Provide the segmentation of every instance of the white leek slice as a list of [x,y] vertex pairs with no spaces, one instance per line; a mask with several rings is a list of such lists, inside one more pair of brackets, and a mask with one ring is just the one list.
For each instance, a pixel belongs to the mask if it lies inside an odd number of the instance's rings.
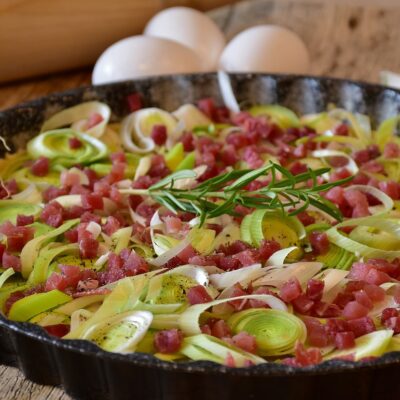
[[150,156],[143,156],[142,158],[141,156],[139,163],[135,172],[134,180],[137,180],[139,177],[144,176],[145,176],[150,169],[152,161]]
[[242,287],[246,287],[251,281],[255,280],[266,273],[262,269],[262,264],[254,264],[254,265],[231,271],[222,273],[214,274],[210,275],[210,281],[213,286],[217,289],[221,290],[232,286],[239,282]]
[[318,262],[299,262],[297,263],[289,264],[288,266],[284,266],[279,268],[267,268],[266,274],[262,277],[254,282],[253,283],[254,286],[273,286],[279,288],[287,281],[292,278],[297,278],[302,286],[303,285],[323,268],[323,264]]
[[89,185],[89,179],[87,175],[81,170],[75,167],[73,167],[69,169],[64,171],[60,174],[62,178],[63,174],[73,174],[78,176],[79,178],[79,184],[84,185]]
[[10,268],[7,268],[2,274],[1,272],[0,279],[0,289],[8,279],[15,273],[14,269]]
[[231,112],[236,113],[240,112],[240,107],[233,92],[231,81],[229,75],[225,71],[219,70],[218,73],[218,82],[221,94],[225,105]]
[[83,309],[93,304],[102,302],[106,295],[90,295],[78,298],[77,298],[55,309],[54,312],[61,314],[68,315],[66,316],[71,316],[76,310]]
[[[56,201],[65,208],[68,208],[74,206],[78,206],[82,207],[82,196],[78,194],[73,194],[71,195],[65,195],[57,197],[57,198],[53,200]],[[104,206],[103,210],[98,210],[99,214],[109,215],[116,211],[118,207],[117,207],[116,203],[108,198],[104,197],[103,198],[103,202]]]
[[73,311],[71,315],[70,324],[70,331],[74,331],[77,329],[85,322],[93,316],[93,314],[91,311],[84,309],[78,309],[74,311]]
[[128,150],[132,152],[141,154],[149,152],[155,149],[155,144],[150,136],[154,125],[160,124],[166,126],[168,136],[174,135],[177,125],[176,119],[169,113],[158,108],[145,108],[130,114],[122,121],[120,133],[123,146]]
[[153,265],[157,267],[160,267],[168,262],[168,261],[176,256],[190,244],[190,240],[188,236],[186,238],[181,241],[181,242],[171,249],[165,252],[156,258],[154,259],[149,259],[148,262]]
[[183,122],[184,127],[187,131],[191,131],[197,126],[207,126],[213,123],[203,112],[201,112],[198,108],[192,104],[185,104],[181,106],[171,114],[180,122]]
[[138,344],[143,338],[150,326],[153,318],[152,314],[147,311],[130,311],[125,313],[115,315],[92,326],[81,338],[93,341],[95,343],[100,347],[107,351],[122,353],[134,352]]
[[241,236],[241,234],[239,226],[234,223],[231,223],[226,226],[223,229],[215,238],[213,245],[214,248],[217,249],[222,245],[226,245],[230,243],[232,243],[238,240],[240,240]]
[[209,335],[201,334],[189,337],[184,339],[183,344],[180,350],[180,353],[193,360],[202,360],[213,361],[220,364],[224,364],[229,357],[231,357],[235,367],[244,367],[249,365],[249,362],[256,365],[266,363],[264,359],[234,346],[232,346],[217,338]]
[[164,224],[164,223],[159,216],[159,211],[157,210],[153,215],[150,221],[150,236],[154,251],[155,252],[157,256],[159,256],[166,252],[169,249],[165,249],[165,247],[163,247],[159,246],[157,241],[155,241],[155,237],[154,230],[163,228]]
[[277,309],[283,311],[287,311],[287,307],[284,302],[277,298],[271,295],[245,295],[247,296],[242,296],[224,299],[215,300],[207,303],[201,304],[197,304],[187,308],[179,317],[179,325],[181,329],[185,335],[195,335],[201,333],[201,329],[199,323],[200,315],[208,309],[214,306],[225,303],[238,300],[249,300],[253,299],[255,300],[264,301],[269,307],[273,309]]
[[61,111],[57,113],[44,122],[41,128],[41,132],[52,130],[69,126],[76,122],[83,120],[87,120],[90,116],[96,113],[100,114],[103,118],[102,121],[89,129],[83,131],[87,134],[98,138],[102,136],[109,121],[111,114],[111,109],[107,104],[96,101],[92,101],[79,104]]
[[34,323],[40,326],[44,327],[54,325],[62,324],[68,321],[68,317],[64,316],[66,315],[57,314],[53,312],[44,312],[40,314],[29,320],[29,322]]
[[353,355],[355,361],[368,357],[377,357],[382,355],[386,350],[390,342],[393,335],[393,330],[379,330],[374,332],[364,335],[355,339],[355,347],[349,349],[341,350],[337,350],[331,353],[324,357],[325,360]]
[[328,268],[323,271],[319,274],[314,277],[314,279],[322,280],[324,283],[324,288],[322,300],[327,303],[331,303],[341,289],[343,283],[345,283],[345,279],[348,274],[348,271],[339,269],[332,268]]
[[334,157],[339,157],[347,159],[347,163],[344,167],[351,172],[353,176],[354,175],[358,173],[359,169],[355,161],[346,153],[339,151],[326,149],[322,149],[320,150],[316,150],[312,152],[312,156],[318,158],[322,158],[326,163],[330,165],[329,162],[329,158]]
[[271,255],[266,264],[268,266],[280,266],[284,265],[285,260],[289,255],[292,251],[298,250],[300,249],[296,246],[290,246],[292,247],[285,248],[277,251]]
[[385,70],[380,72],[380,82],[384,85],[389,86],[395,88],[400,88],[400,75],[390,71]]
[[18,183],[22,183],[27,184],[26,188],[20,192],[11,196],[12,200],[24,202],[32,204],[42,203],[42,196],[40,192],[37,188],[35,184],[30,182],[27,180],[23,179]]
[[179,329],[179,314],[156,314],[153,316],[153,320],[151,326],[152,329],[163,330],[175,329]]
[[129,226],[124,228],[119,229],[111,235],[112,246],[114,247],[114,251],[117,255],[118,254],[124,249],[128,247],[131,238],[132,232],[132,228],[133,227]]

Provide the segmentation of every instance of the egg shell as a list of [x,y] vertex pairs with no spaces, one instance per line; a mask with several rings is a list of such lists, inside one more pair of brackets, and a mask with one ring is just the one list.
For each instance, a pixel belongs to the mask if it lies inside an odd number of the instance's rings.
[[142,36],[132,36],[124,39],[115,43],[105,50],[96,62],[92,76],[93,85],[126,80],[148,76],[167,74],[205,72],[205,66],[196,54],[190,49],[176,42],[167,39]]
[[270,25],[263,25],[250,28],[240,33],[233,38],[226,47],[223,52],[220,59],[220,67],[225,70],[231,72],[255,72],[278,73],[288,73],[305,74],[309,72],[310,68],[310,59],[308,50],[303,41],[294,32],[282,27]]
[[164,10],[157,14],[150,20],[145,29],[144,34],[150,36],[161,37],[176,41],[190,48],[197,53],[206,66],[208,70],[217,70],[219,57],[226,43],[224,35],[214,21],[204,13],[187,7],[173,7]]

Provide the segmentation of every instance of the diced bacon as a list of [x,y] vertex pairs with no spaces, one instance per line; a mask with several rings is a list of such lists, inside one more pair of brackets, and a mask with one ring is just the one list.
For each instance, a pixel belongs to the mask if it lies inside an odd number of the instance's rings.
[[0,260],[2,260],[3,255],[6,250],[6,246],[4,244],[0,243]]
[[17,193],[19,189],[17,183],[15,179],[11,179],[11,180],[4,182],[0,186],[0,199],[4,199],[7,198],[12,195]]
[[312,310],[311,315],[313,315],[317,316],[321,318],[330,318],[337,317],[341,314],[341,310],[337,304],[330,304],[320,301],[321,302],[316,301]]
[[369,271],[374,268],[373,266],[362,262],[357,262],[352,264],[348,278],[349,279],[364,281]]
[[7,221],[0,225],[0,233],[6,235],[7,239],[7,250],[11,252],[20,251],[27,242],[33,238],[34,233],[34,229],[29,227],[23,226],[15,226],[8,221]]
[[201,328],[201,332],[204,334],[211,335],[211,329],[209,325],[207,324],[205,324],[200,327]]
[[355,160],[358,165],[362,165],[376,158],[380,155],[380,151],[377,145],[370,145],[365,149],[357,151],[353,154],[353,159]]
[[236,150],[234,146],[228,144],[223,148],[219,155],[220,160],[227,166],[233,166],[238,160],[239,162],[239,157]]
[[261,262],[265,262],[276,252],[281,249],[281,247],[279,243],[273,240],[267,240],[263,239],[260,244],[260,246],[258,250],[259,256]]
[[219,268],[224,269],[222,270],[228,271],[235,270],[241,267],[240,261],[232,256],[226,256],[220,258],[217,264]]
[[383,181],[379,182],[379,189],[382,191],[394,200],[398,200],[400,196],[400,188],[398,183],[394,181]]
[[371,215],[368,208],[369,206],[368,200],[366,195],[360,191],[355,189],[352,189],[345,191],[344,196],[347,202],[353,209],[352,217],[355,218]]
[[381,318],[381,322],[383,326],[386,322],[388,320],[394,317],[398,317],[399,315],[399,311],[395,308],[386,308],[382,311]]
[[145,218],[146,220],[146,225],[147,227],[150,223],[150,221],[156,210],[156,208],[152,205],[147,204],[146,202],[143,202],[137,206],[136,209],[136,213]]
[[357,302],[370,310],[373,308],[373,303],[367,294],[364,290],[362,290],[354,292],[355,299]]
[[385,296],[385,290],[379,286],[375,285],[367,284],[369,285],[365,285],[363,290],[364,290],[370,299],[374,302],[378,302],[384,300]]
[[344,190],[341,186],[336,186],[325,193],[325,198],[337,205],[341,206],[345,205],[346,201],[344,194]]
[[299,175],[299,174],[307,172],[308,168],[307,165],[302,163],[298,161],[295,161],[291,166],[289,170],[294,175]]
[[383,283],[391,281],[391,279],[389,275],[384,272],[378,270],[374,268],[373,268],[369,270],[364,279],[367,283],[376,285],[380,285]]
[[67,286],[76,287],[81,278],[81,271],[79,267],[74,265],[69,265],[59,264],[58,267],[60,270],[61,274],[65,280],[67,285]]
[[89,117],[86,124],[86,128],[89,129],[90,129],[97,125],[103,121],[103,118],[101,114],[99,113],[92,113]]
[[82,207],[75,205],[67,209],[64,209],[63,214],[63,219],[65,220],[79,218],[85,213],[85,211]]
[[324,287],[324,281],[315,279],[310,279],[307,284],[306,292],[306,296],[310,299],[316,301],[320,301],[322,298]]
[[16,272],[20,272],[21,270],[21,262],[20,258],[14,255],[10,254],[6,252],[3,252],[2,259],[2,267],[5,269],[11,268],[15,270]]
[[243,266],[249,266],[254,264],[260,262],[260,258],[259,253],[256,249],[249,249],[238,253],[233,256],[233,258],[237,259]]
[[190,132],[184,132],[180,139],[180,140],[183,145],[184,149],[185,152],[189,152],[193,151],[195,147],[195,143],[193,134]]
[[329,181],[332,182],[336,182],[347,178],[353,175],[352,174],[347,168],[341,168],[337,170],[336,170],[331,173]]
[[172,329],[170,330],[165,330],[157,332],[154,337],[154,345],[157,351],[165,354],[178,352],[182,344],[183,336],[182,332],[176,329]]
[[328,331],[331,335],[335,336],[336,333],[349,331],[349,326],[348,321],[347,321],[343,319],[335,318],[332,318],[328,319],[327,324],[326,326]]
[[349,133],[349,128],[347,124],[345,123],[341,123],[335,127],[335,134],[341,136],[347,136]]
[[110,215],[107,219],[106,223],[103,225],[102,229],[106,234],[110,236],[120,228],[121,226],[119,222],[115,217],[111,216]]
[[254,336],[246,332],[242,331],[232,337],[233,343],[236,346],[247,352],[256,354],[257,350],[257,344],[256,340]]
[[112,162],[112,164],[125,163],[127,162],[126,156],[124,152],[122,151],[117,151],[119,152],[115,152],[110,155],[110,159]]
[[396,158],[400,157],[400,147],[398,144],[391,142],[390,142],[385,145],[383,154],[384,158]]
[[235,360],[230,352],[228,352],[224,362],[224,365],[231,368],[235,368],[236,366]]
[[68,189],[66,188],[58,188],[53,186],[49,186],[46,190],[44,190],[42,194],[45,202],[49,202],[60,196],[62,196],[68,194]]
[[344,308],[349,302],[354,300],[354,295],[351,293],[338,293],[336,297],[333,302],[335,304],[339,306],[340,308]]
[[92,189],[95,182],[99,179],[95,171],[89,168],[84,168],[83,171],[85,175],[86,175],[89,180],[89,184],[88,186]]
[[49,334],[60,338],[66,335],[70,330],[70,325],[64,324],[58,324],[56,325],[49,325],[44,327],[44,328],[47,332]]
[[164,145],[167,139],[167,130],[165,125],[153,125],[151,133],[151,137],[156,145],[160,146]]
[[222,245],[218,248],[218,252],[222,253],[227,256],[233,255],[248,249],[252,246],[240,240],[234,241],[236,242],[225,244],[227,245]]
[[215,321],[212,325],[211,330],[211,334],[216,337],[221,338],[230,337],[231,335],[231,331],[228,325],[223,319]]
[[364,318],[353,319],[348,321],[349,330],[353,332],[356,338],[363,335],[370,333],[376,330],[375,325],[373,321],[370,317],[362,317]]
[[197,255],[197,253],[194,248],[190,245],[186,246],[177,256],[183,263],[187,263],[191,258]]
[[125,172],[127,165],[126,163],[117,162],[112,164],[112,167],[110,172],[106,177],[107,181],[112,184],[124,179],[125,173]]
[[400,285],[396,285],[394,288],[393,293],[393,297],[396,303],[399,304],[400,304]]
[[87,290],[86,291],[78,292],[73,293],[72,296],[73,298],[77,298],[81,297],[97,295],[106,295],[112,292],[108,289],[104,287],[99,287],[99,288]]
[[72,229],[64,233],[65,238],[71,243],[77,243],[78,241],[78,230],[75,228]]
[[17,215],[16,225],[19,226],[24,226],[32,224],[34,221],[34,216],[22,215]]
[[74,184],[70,189],[69,194],[82,195],[86,195],[91,193],[91,190],[88,188],[80,184]]
[[82,225],[84,223],[94,222],[98,224],[102,223],[101,222],[101,217],[88,211],[85,211],[81,216],[81,221]]
[[104,206],[103,198],[100,195],[92,193],[92,194],[83,195],[81,196],[82,204],[83,208],[87,210],[103,210]]
[[159,178],[157,179],[163,178],[171,173],[165,162],[165,160],[164,156],[160,154],[157,154],[152,156],[151,162],[151,166],[147,174],[149,176],[153,178]]
[[300,284],[297,278],[291,278],[290,280],[285,283],[284,284],[281,288],[280,291],[280,297],[287,303],[291,302],[299,297],[302,293],[302,289]]
[[305,211],[296,215],[296,216],[303,225],[306,226],[313,224],[316,221],[315,218]]
[[362,166],[363,171],[371,173],[384,173],[385,171],[383,165],[377,161],[373,160],[372,160]]
[[12,305],[17,301],[25,297],[25,295],[23,291],[16,291],[10,294],[10,295],[6,301],[4,307],[4,311],[6,315],[8,315]]
[[82,142],[76,137],[70,137],[68,141],[70,149],[74,150],[78,149],[82,147]]
[[236,150],[240,149],[249,145],[249,142],[247,137],[244,133],[238,132],[234,132],[229,134],[226,138],[226,143],[229,145],[233,146]]
[[52,202],[47,204],[46,204],[40,215],[40,219],[48,225],[56,228],[60,226],[63,222],[63,208],[60,204],[55,201]]
[[294,308],[298,313],[307,315],[306,314],[313,308],[314,304],[314,301],[308,298],[305,294],[302,294],[292,301],[292,304]]
[[325,326],[320,323],[318,319],[310,318],[306,318],[304,321],[307,328],[307,340],[311,346],[320,347],[326,347],[329,343],[329,336],[327,334]]
[[[244,296],[248,294],[242,287],[239,282],[233,286],[232,294],[231,292],[231,297],[237,297]],[[244,309],[247,303],[247,300],[239,299],[238,300],[234,300],[229,302],[228,304],[232,306],[236,311],[239,311]]]
[[147,263],[143,258],[133,251],[131,251],[128,258],[125,260],[123,266],[126,276],[132,276],[143,273],[148,272],[149,268],[148,264]]
[[330,245],[328,237],[325,232],[313,231],[309,234],[309,239],[312,247],[315,253],[318,254],[324,254],[329,251],[329,247]]
[[212,298],[207,291],[205,287],[201,285],[198,285],[193,287],[188,290],[187,295],[188,300],[191,305],[197,304],[201,304],[206,303],[212,301]]
[[400,333],[400,317],[392,317],[385,321],[385,324],[386,328],[393,330],[394,334],[396,335]]
[[349,331],[350,332],[340,332],[336,333],[335,338],[335,344],[338,349],[346,349],[351,348],[355,346],[355,336],[353,332]]
[[313,348],[305,349],[304,345],[300,342],[297,342],[295,349],[295,359],[298,366],[305,366],[314,365],[319,363],[322,362],[322,357],[321,352],[319,349]]
[[90,238],[84,238],[80,240],[79,239],[79,244],[80,256],[83,258],[87,258],[92,259],[96,257],[99,246],[99,242],[97,240]]
[[93,186],[93,189],[95,193],[101,195],[102,197],[106,197],[109,196],[109,195],[111,188],[110,184],[107,181],[103,180],[98,180],[100,181],[96,181]]
[[50,163],[48,158],[42,156],[33,162],[34,163],[30,166],[30,170],[33,175],[41,177],[45,176],[49,173]]
[[164,218],[167,233],[178,233],[182,228],[182,221],[177,217],[168,216]]
[[256,147],[254,146],[250,146],[245,148],[242,156],[244,161],[246,162],[251,169],[255,169],[259,168],[264,164],[264,160],[261,157]]
[[143,107],[142,102],[141,95],[138,93],[133,93],[129,95],[126,98],[128,106],[130,112],[134,112],[137,111]]
[[66,170],[62,172],[60,178],[61,185],[65,187],[71,187],[75,185],[80,185],[81,181],[81,180],[80,176],[76,173],[70,172],[67,170]]
[[344,308],[342,313],[343,317],[350,320],[354,319],[358,319],[367,316],[369,309],[356,301],[349,301]]

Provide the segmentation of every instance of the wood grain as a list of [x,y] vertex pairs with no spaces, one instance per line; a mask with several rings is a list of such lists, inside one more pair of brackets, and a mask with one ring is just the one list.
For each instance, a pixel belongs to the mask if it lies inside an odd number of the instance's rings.
[[[343,0],[337,0],[340,4],[332,4],[331,0],[296,0],[287,1],[279,0],[252,0],[214,11],[210,14],[229,37],[246,28],[255,24],[272,23],[286,26],[297,32],[306,42],[310,50],[313,62],[312,72],[318,74],[377,81],[380,69],[391,69],[400,72],[400,55],[398,41],[400,34],[400,5],[397,0],[380,0],[392,5],[390,10],[381,6],[361,7],[360,0],[348,0],[348,3],[357,2],[358,6],[352,6]],[[0,86],[0,109],[46,94],[90,83],[91,69],[65,73],[23,82]],[[70,399],[61,389],[37,385],[27,381],[19,371],[13,368],[0,366],[0,400],[43,400],[66,400]],[[25,0],[1,0],[0,11],[5,5],[14,6]],[[211,4],[212,0],[206,0],[203,5]],[[369,4],[374,0],[368,0]]]

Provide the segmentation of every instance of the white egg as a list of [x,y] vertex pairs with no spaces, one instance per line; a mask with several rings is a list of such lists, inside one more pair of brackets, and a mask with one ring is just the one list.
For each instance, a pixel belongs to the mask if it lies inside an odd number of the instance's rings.
[[294,32],[282,27],[270,25],[254,26],[240,33],[231,40],[223,52],[220,59],[220,67],[225,70],[231,72],[255,72],[278,73],[288,73],[305,74],[309,72],[310,66],[310,60],[309,53],[304,43]]
[[190,48],[197,53],[206,66],[208,70],[217,70],[219,57],[226,43],[224,35],[212,19],[202,12],[186,7],[172,7],[164,10],[157,14],[150,20],[145,29],[144,34],[151,36],[161,37],[176,41]]
[[116,42],[104,51],[97,61],[93,70],[92,79],[93,84],[99,84],[132,79],[140,77],[167,74],[205,72],[205,66],[198,56],[190,49],[176,42],[166,39],[142,36],[133,36]]

